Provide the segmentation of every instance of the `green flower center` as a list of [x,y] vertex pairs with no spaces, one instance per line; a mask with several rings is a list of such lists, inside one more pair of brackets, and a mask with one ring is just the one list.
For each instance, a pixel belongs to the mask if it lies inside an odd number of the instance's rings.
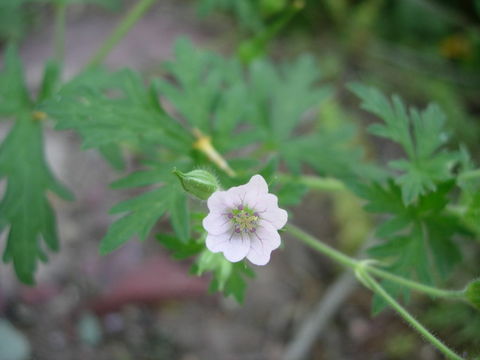
[[255,211],[241,205],[236,208],[237,209],[232,209],[228,215],[228,217],[233,225],[234,231],[237,233],[252,233],[256,231],[259,219],[258,215]]

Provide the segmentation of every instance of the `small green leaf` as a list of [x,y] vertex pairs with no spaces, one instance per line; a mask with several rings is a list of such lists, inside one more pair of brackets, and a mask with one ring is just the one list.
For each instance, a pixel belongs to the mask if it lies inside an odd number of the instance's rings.
[[161,146],[172,150],[178,153],[187,153],[191,146],[191,137],[177,121],[170,118],[159,105],[157,99],[152,96],[151,88],[145,88],[141,76],[133,71],[125,70],[111,73],[101,69],[91,69],[79,75],[61,88],[57,96],[42,103],[40,109],[46,113],[57,122],[56,129],[71,129],[77,131],[83,138],[83,148],[99,148],[118,168],[121,164],[118,146],[122,144],[126,144],[136,147],[145,147],[149,145]]
[[137,234],[141,240],[145,240],[154,225],[164,214],[169,209],[171,192],[170,186],[164,186],[160,188],[143,194],[135,198],[119,203],[111,209],[111,213],[116,213],[129,212],[113,223],[105,236],[102,240],[100,246],[100,253],[103,255],[108,254],[122,245]]
[[362,108],[378,116],[383,120],[385,124],[375,124],[368,129],[375,135],[387,138],[400,144],[406,152],[408,159],[390,160],[389,165],[395,172],[396,183],[401,186],[402,198],[405,205],[409,205],[417,201],[419,197],[435,191],[438,184],[453,178],[452,168],[460,159],[460,153],[446,150],[445,145],[448,138],[445,129],[446,117],[439,107],[431,104],[424,111],[419,111],[413,108],[408,109],[396,94],[389,99],[377,89],[356,83],[348,86],[354,93],[362,99]]
[[192,267],[192,272],[197,275],[201,275],[207,271],[211,271],[213,275],[213,278],[210,285],[210,292],[220,291],[226,296],[233,296],[239,303],[243,303],[246,287],[245,277],[254,277],[255,273],[244,262],[232,263],[226,260],[222,254],[218,253],[213,253],[206,249],[205,249],[197,259],[196,263]]
[[37,100],[42,101],[52,96],[58,89],[61,71],[61,66],[57,62],[53,60],[48,60],[45,66],[42,82],[40,88],[39,94]]

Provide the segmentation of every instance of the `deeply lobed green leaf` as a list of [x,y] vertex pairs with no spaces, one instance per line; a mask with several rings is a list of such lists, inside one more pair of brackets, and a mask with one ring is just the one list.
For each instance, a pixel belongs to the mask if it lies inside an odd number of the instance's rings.
[[383,120],[385,124],[374,124],[368,129],[375,135],[387,138],[401,145],[409,159],[391,160],[388,165],[400,174],[396,178],[396,182],[401,186],[403,202],[407,205],[411,204],[418,200],[419,196],[435,191],[437,184],[453,178],[453,167],[459,160],[459,153],[447,150],[445,146],[448,137],[445,131],[445,115],[437,105],[430,105],[421,112],[413,108],[408,110],[400,98],[394,94],[390,100],[377,89],[356,83],[350,85],[350,89],[362,100],[362,108],[378,116]]

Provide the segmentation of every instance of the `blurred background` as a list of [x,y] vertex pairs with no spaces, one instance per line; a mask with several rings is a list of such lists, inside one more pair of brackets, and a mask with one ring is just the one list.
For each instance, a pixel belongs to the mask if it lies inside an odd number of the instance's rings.
[[[250,281],[244,305],[208,292],[208,277],[193,277],[188,274],[189,262],[172,261],[167,251],[153,239],[143,243],[132,241],[109,256],[98,256],[98,245],[112,219],[106,214],[114,204],[127,197],[125,193],[109,190],[108,184],[121,176],[110,168],[97,152],[80,150],[80,141],[74,133],[48,131],[46,144],[48,159],[56,175],[74,191],[77,200],[71,204],[52,198],[56,209],[62,250],[50,256],[50,263],[40,266],[35,287],[20,286],[10,266],[0,265],[0,360],[133,359],[137,360],[196,359],[246,360],[251,359],[412,359],[433,360],[442,358],[390,310],[372,318],[370,312],[371,294],[342,273],[342,269],[327,259],[312,253],[294,240],[284,236],[284,249],[275,252],[270,265],[257,271],[257,277]],[[363,130],[371,120],[365,117],[343,86],[349,81],[358,80],[378,86],[388,93],[398,93],[410,104],[423,106],[430,101],[437,101],[450,117],[448,125],[457,142],[464,143],[478,160],[480,126],[480,0],[316,0],[291,2],[286,0],[158,0],[107,58],[106,63],[112,69],[130,67],[151,75],[162,75],[161,63],[172,58],[172,46],[179,36],[187,36],[198,46],[228,55],[237,54],[244,59],[265,54],[275,61],[284,61],[306,52],[314,55],[326,80],[335,86],[336,100],[319,115],[339,121],[355,121]],[[0,53],[10,39],[20,41],[28,84],[33,91],[39,86],[44,63],[53,51],[53,7],[41,1],[0,0]],[[371,233],[372,223],[352,195],[312,193],[303,203],[292,209],[296,224],[336,247],[351,253]],[[102,0],[103,6],[79,2],[68,7],[64,77],[69,78],[79,72],[125,12],[135,1]],[[480,349],[480,315],[461,304],[432,302],[426,297],[412,299],[411,311],[452,347],[472,351]],[[366,136],[357,139],[376,158],[387,160],[398,151],[395,147]],[[0,132],[4,137],[9,125],[1,123]],[[330,301],[327,307],[319,305],[326,296]],[[135,159],[132,155],[127,166],[135,167]]]

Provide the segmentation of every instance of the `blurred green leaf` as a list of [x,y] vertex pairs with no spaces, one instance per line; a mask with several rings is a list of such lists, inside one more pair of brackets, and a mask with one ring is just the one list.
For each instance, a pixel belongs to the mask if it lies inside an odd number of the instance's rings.
[[115,206],[111,209],[111,214],[124,213],[128,213],[113,223],[105,236],[102,240],[100,246],[100,253],[104,255],[109,253],[116,249],[132,238],[133,236],[138,235],[141,240],[145,240],[154,225],[165,213],[168,209],[171,190],[169,186],[164,186],[120,203]]
[[112,183],[112,188],[133,188],[151,185],[160,185],[160,187],[143,193],[137,196],[119,203],[110,210],[111,214],[127,213],[112,224],[102,241],[100,247],[101,254],[106,254],[111,252],[133,237],[138,236],[141,240],[145,240],[154,226],[164,214],[168,213],[177,238],[182,242],[187,242],[190,238],[190,212],[187,206],[187,197],[177,180],[171,172],[172,166],[169,162],[153,167],[146,170],[138,171]]
[[61,66],[59,63],[53,60],[50,60],[46,62],[43,76],[38,97],[38,101],[42,101],[54,95],[60,84]]
[[232,263],[225,259],[223,254],[213,253],[206,249],[205,249],[197,259],[195,264],[192,267],[192,272],[197,275],[201,275],[207,271],[211,271],[213,275],[213,278],[210,285],[210,291],[213,292],[220,291],[226,296],[233,296],[239,303],[243,303],[245,294],[246,286],[245,277],[253,277],[254,273],[244,262]]
[[101,69],[94,69],[81,74],[62,87],[54,99],[44,102],[41,109],[57,122],[56,129],[71,129],[77,131],[83,138],[85,148],[95,147],[101,149],[118,166],[120,162],[117,149],[113,148],[116,153],[112,154],[112,146],[127,144],[143,147],[149,144],[156,144],[180,153],[188,151],[190,144],[190,136],[177,122],[166,115],[160,106],[155,92],[145,88],[142,79],[137,73],[128,70],[110,73]]
[[4,54],[4,63],[2,71],[0,73],[0,116],[13,116],[31,105],[31,101],[29,98],[28,92],[25,85],[22,63],[18,53],[17,48],[13,45],[8,45]]
[[[443,213],[449,201],[447,197],[452,188],[453,182],[439,184],[436,191],[420,197],[415,205],[405,206],[402,199],[401,188],[391,180],[385,187],[378,184],[364,185],[356,185],[355,194],[368,201],[365,206],[366,210],[375,213],[389,215],[377,228],[376,235],[381,238],[383,242],[369,249],[368,253],[374,257],[381,260],[388,271],[407,278],[416,279],[424,283],[444,282],[451,273],[455,265],[463,259],[458,247],[452,240],[458,234],[467,234],[459,218]],[[394,297],[403,294],[408,299],[409,291],[391,282],[383,282],[387,289]],[[376,297],[373,304],[374,313],[380,312],[386,305],[381,298]]]
[[176,41],[174,50],[175,60],[165,65],[168,71],[174,76],[178,86],[167,81],[161,80],[156,83],[157,89],[168,99],[190,124],[207,133],[210,133],[210,116],[214,103],[216,100],[222,80],[221,64],[223,59],[213,53],[202,51],[194,47],[188,39],[183,38]]
[[187,242],[179,240],[178,236],[174,236],[167,234],[162,233],[156,235],[157,240],[169,250],[172,252],[172,256],[176,259],[185,259],[198,254],[205,248],[204,243],[191,239]]
[[0,4],[0,40],[7,41],[17,42],[22,39],[29,27],[30,22],[33,20],[33,11],[29,11],[25,4],[28,0],[2,0]]
[[396,182],[401,186],[403,202],[407,205],[417,201],[418,197],[436,189],[438,183],[451,179],[453,166],[459,159],[459,154],[445,149],[445,144],[448,138],[444,128],[446,117],[437,105],[430,105],[421,112],[412,108],[408,111],[400,98],[394,95],[391,101],[377,89],[356,83],[348,87],[363,101],[362,108],[380,117],[386,124],[373,124],[369,129],[374,135],[387,138],[400,144],[406,152],[408,159],[389,161],[389,167],[400,172],[400,176],[396,177]]
[[0,147],[0,177],[7,179],[7,188],[0,205],[0,223],[3,229],[8,225],[8,236],[3,258],[5,262],[12,262],[18,277],[24,282],[30,284],[34,282],[33,276],[36,268],[37,259],[46,260],[41,238],[49,250],[58,251],[58,242],[54,214],[46,196],[47,191],[51,191],[63,198],[69,200],[73,198],[72,194],[56,180],[45,162],[43,144],[43,136],[40,123],[23,114],[16,121],[12,129]]
[[233,13],[238,18],[240,25],[250,30],[257,31],[263,28],[263,22],[260,15],[259,9],[260,3],[253,0],[245,0],[241,1],[233,0],[202,0],[199,2],[198,9],[200,15],[205,16],[216,10],[224,11]]

